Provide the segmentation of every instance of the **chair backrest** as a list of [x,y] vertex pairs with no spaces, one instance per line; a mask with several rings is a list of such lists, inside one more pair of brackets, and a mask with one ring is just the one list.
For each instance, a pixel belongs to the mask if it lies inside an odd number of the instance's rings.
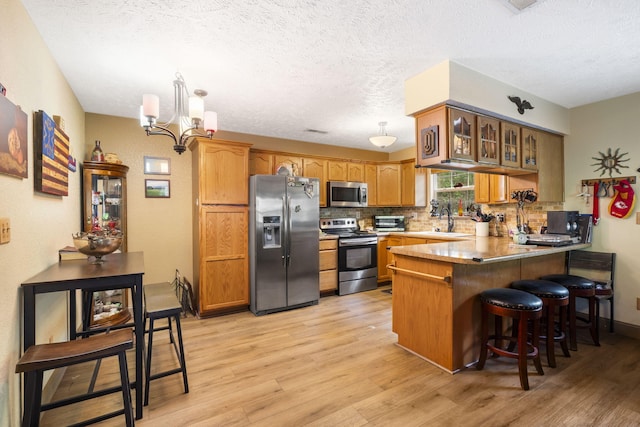
[[606,283],[613,289],[615,273],[615,263],[616,253],[599,252],[579,250],[568,251],[567,260],[567,272],[570,274],[575,274]]

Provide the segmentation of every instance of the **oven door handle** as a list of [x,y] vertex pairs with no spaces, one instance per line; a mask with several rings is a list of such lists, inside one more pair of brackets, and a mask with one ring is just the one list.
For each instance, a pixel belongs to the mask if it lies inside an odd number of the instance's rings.
[[345,247],[346,246],[356,246],[371,245],[375,245],[377,244],[377,240],[373,240],[370,238],[366,237],[364,238],[360,238],[340,239],[339,242],[339,246]]

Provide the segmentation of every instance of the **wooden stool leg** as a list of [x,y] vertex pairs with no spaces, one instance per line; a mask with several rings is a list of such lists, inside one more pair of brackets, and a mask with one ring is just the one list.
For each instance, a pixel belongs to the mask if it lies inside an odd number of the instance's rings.
[[151,367],[152,347],[153,339],[154,323],[154,319],[150,316],[149,321],[148,337],[147,354],[145,368],[145,376],[144,397],[144,401],[143,406],[147,406],[149,398],[149,389],[151,373]]
[[175,317],[176,328],[178,336],[179,356],[180,360],[180,364],[182,371],[185,394],[189,392],[185,356],[184,352],[182,334],[180,320],[180,314],[178,313]]
[[528,330],[526,318],[524,318],[519,320],[518,327],[517,347],[518,349],[518,365],[521,387],[525,390],[529,390],[528,376],[527,371],[527,352],[528,354],[527,340]]
[[538,374],[540,375],[544,375],[544,373],[541,362],[539,348],[539,343],[540,323],[539,318],[532,319],[533,324],[532,329],[532,343],[534,356],[533,360]]
[[599,304],[597,298],[594,296],[588,298],[589,304],[589,319],[590,325],[589,329],[593,341],[596,346],[600,346],[599,339],[599,332],[598,328],[599,326],[598,315],[596,305]]
[[547,328],[546,333],[546,343],[547,361],[549,366],[553,368],[557,367],[556,366],[555,353],[555,321],[554,323],[555,315],[555,306],[550,305],[543,307],[543,315],[546,319],[546,323]]
[[569,304],[569,346],[572,351],[577,351],[576,323],[576,297],[570,289]]
[[569,350],[567,343],[566,327],[567,321],[567,314],[568,306],[564,305],[559,307],[559,332],[560,336],[564,336],[560,343],[564,356],[569,357],[571,356]]
[[131,399],[130,383],[129,380],[127,363],[126,358],[126,353],[123,351],[118,354],[122,389],[122,393],[124,408],[125,423],[127,427],[132,427],[134,424],[133,409]]
[[483,303],[481,310],[481,345],[479,361],[476,365],[477,370],[482,370],[486,362],[488,350],[487,344],[488,342],[488,331],[489,327],[488,322],[488,313]]

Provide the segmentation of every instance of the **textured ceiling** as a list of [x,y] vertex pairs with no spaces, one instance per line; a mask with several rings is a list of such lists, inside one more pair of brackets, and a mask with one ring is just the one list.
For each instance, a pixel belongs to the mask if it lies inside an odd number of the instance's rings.
[[[404,80],[448,59],[567,108],[640,91],[640,0],[543,0],[517,15],[499,0],[127,0],[21,0],[86,112],[136,118],[143,93],[155,93],[161,97],[160,121],[169,119],[173,100],[172,83],[176,70],[183,74],[190,90],[207,89],[206,108],[218,112],[219,127],[225,130],[375,150],[367,138],[378,132],[378,121],[388,121],[387,132],[398,137],[398,142],[383,151],[393,151],[413,145],[413,120],[404,115]],[[328,131],[323,135],[306,129]]]

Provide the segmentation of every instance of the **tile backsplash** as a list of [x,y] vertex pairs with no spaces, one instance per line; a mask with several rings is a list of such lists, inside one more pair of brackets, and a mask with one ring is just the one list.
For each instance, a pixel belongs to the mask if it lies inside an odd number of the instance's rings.
[[[447,218],[430,217],[430,207],[392,208],[320,208],[320,218],[357,217],[362,230],[373,226],[373,217],[377,215],[405,215],[406,231],[432,231],[436,228],[447,230]],[[489,235],[494,236],[509,236],[509,231],[517,229],[516,204],[510,203],[508,204],[481,205],[482,212],[497,214],[501,213],[505,215],[505,223],[498,223],[494,218],[489,225]],[[526,220],[533,233],[539,233],[542,226],[546,225],[546,211],[563,210],[562,203],[535,202],[537,203],[527,204],[524,209]],[[468,216],[459,216],[454,212],[454,232],[475,234],[475,222]]]

